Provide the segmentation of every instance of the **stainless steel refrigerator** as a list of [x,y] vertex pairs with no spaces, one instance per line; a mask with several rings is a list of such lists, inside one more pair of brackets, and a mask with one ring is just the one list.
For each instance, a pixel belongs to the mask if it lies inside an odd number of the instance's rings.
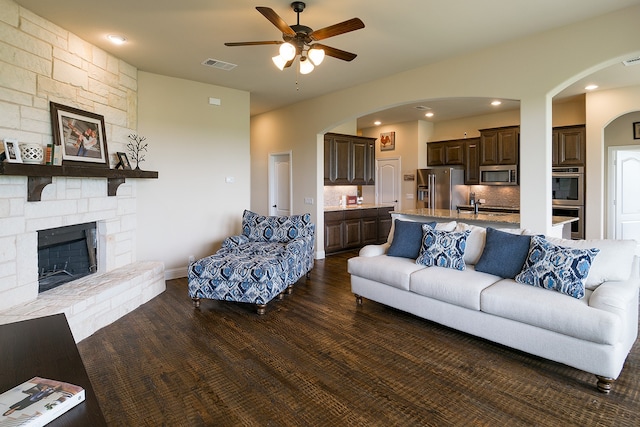
[[462,169],[447,167],[433,167],[435,168],[421,169],[417,169],[417,208],[429,208],[454,210],[459,205],[468,204],[468,188],[464,183],[464,170]]

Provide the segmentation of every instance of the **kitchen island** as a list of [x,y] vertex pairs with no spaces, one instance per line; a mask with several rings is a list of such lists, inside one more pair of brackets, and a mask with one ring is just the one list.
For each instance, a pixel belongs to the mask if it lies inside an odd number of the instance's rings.
[[[449,221],[457,221],[484,227],[503,228],[520,228],[520,215],[517,213],[493,212],[480,212],[476,214],[472,211],[439,209],[420,208],[406,210],[394,211],[391,213],[393,218],[427,222],[428,221],[444,222]],[[570,223],[579,219],[574,217],[552,216],[552,232],[548,235],[556,237],[571,239],[571,230]]]

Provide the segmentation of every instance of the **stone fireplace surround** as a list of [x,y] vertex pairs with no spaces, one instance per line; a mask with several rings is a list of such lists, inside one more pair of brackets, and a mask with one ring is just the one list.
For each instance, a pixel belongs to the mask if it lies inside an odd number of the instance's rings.
[[[135,262],[136,214],[135,179],[118,187],[117,196],[107,197],[107,180],[103,178],[84,178],[54,177],[53,182],[43,190],[40,202],[27,202],[27,177],[2,175],[0,179],[0,221],[2,225],[0,232],[0,324],[8,323],[65,312],[76,343],[165,291],[164,267],[162,262]],[[95,221],[97,223],[98,247],[98,272],[63,285],[38,295],[37,230]]]

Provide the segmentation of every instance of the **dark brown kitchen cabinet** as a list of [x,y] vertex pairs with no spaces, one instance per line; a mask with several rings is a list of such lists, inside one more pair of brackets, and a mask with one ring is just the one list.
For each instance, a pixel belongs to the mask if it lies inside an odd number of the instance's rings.
[[445,141],[431,142],[427,144],[427,166],[452,166],[463,165],[464,163],[465,140],[453,140],[449,141]]
[[480,138],[471,138],[465,141],[465,158],[464,156],[465,182],[466,185],[475,185],[479,184],[479,166]]
[[374,185],[375,181],[375,138],[371,138],[347,135],[329,133],[325,134],[324,161],[324,185]]
[[519,158],[519,126],[517,126],[480,130],[480,166],[493,165],[514,165],[518,164]]
[[395,209],[392,207],[382,207],[378,209],[378,232],[377,243],[380,244],[386,242],[392,225],[392,219],[391,212]]
[[553,128],[552,135],[552,166],[585,166],[586,148],[586,133],[584,124],[575,126],[569,126]]
[[356,208],[329,212],[325,212],[325,253],[328,254],[346,250],[359,248],[368,244],[374,244],[386,242],[391,226],[391,217],[390,212],[394,209],[391,207],[384,208]]

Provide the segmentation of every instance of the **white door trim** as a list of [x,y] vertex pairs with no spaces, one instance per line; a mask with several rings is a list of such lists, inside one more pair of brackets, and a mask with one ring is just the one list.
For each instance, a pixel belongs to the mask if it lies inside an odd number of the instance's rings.
[[269,181],[268,185],[269,191],[269,195],[268,199],[269,203],[268,208],[269,215],[276,215],[274,206],[276,197],[276,190],[275,185],[276,181],[275,176],[275,164],[277,159],[283,156],[288,157],[289,163],[289,200],[290,214],[293,214],[293,193],[292,160],[292,150],[283,152],[269,153],[269,164],[268,177]]

